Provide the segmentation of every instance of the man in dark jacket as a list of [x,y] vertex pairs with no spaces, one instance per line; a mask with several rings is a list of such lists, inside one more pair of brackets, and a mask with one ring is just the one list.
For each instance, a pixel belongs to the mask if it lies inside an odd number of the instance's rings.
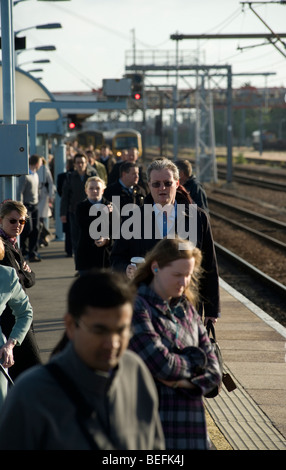
[[[58,174],[56,184],[58,196],[61,198],[62,196],[62,191],[64,183],[67,177],[68,173],[74,170],[74,160],[71,158],[67,158],[66,163],[66,171]],[[72,257],[73,253],[72,248],[72,243],[71,239],[70,226],[69,217],[67,214],[67,220],[66,222],[62,224],[63,228],[63,232],[65,233],[65,250],[66,254],[68,257]]]
[[192,171],[192,167],[191,163],[187,160],[177,160],[176,164],[179,170],[179,180],[181,185],[183,185],[189,194],[193,202],[203,209],[208,211],[208,204],[206,192],[202,186],[197,180]]
[[[162,218],[162,212],[158,208],[165,208],[168,213],[167,227],[169,236],[178,235],[182,238],[191,240],[202,252],[203,257],[202,261],[203,275],[200,285],[201,315],[204,309],[205,323],[209,317],[215,322],[220,314],[219,287],[219,280],[217,263],[210,223],[206,212],[191,203],[185,190],[180,187],[177,166],[167,159],[161,159],[151,163],[146,171],[150,190],[150,194],[144,199],[144,204],[141,208],[141,218],[136,225],[136,236],[129,238],[123,234],[123,223],[121,229],[121,236],[114,243],[111,255],[111,262],[113,269],[124,272],[131,278],[136,268],[130,263],[131,258],[137,256],[142,257],[165,235],[158,227],[156,212],[159,212],[158,216],[161,224]],[[146,210],[151,208],[150,215],[146,217]],[[152,234],[146,236],[147,232]]]
[[78,226],[75,219],[75,215],[77,204],[86,198],[85,189],[85,184],[88,178],[92,176],[97,176],[97,173],[95,169],[87,167],[87,156],[79,153],[74,156],[74,166],[75,170],[71,172],[68,172],[62,188],[62,194],[60,208],[60,212],[61,220],[64,225],[69,218],[71,235],[72,247],[74,255],[76,254],[77,245],[79,237],[79,233]]
[[120,208],[127,204],[136,204],[141,206],[146,195],[145,191],[138,185],[139,175],[139,168],[136,163],[128,162],[122,162],[119,169],[120,174],[119,179],[115,182],[107,186],[104,192],[104,195],[107,200],[112,201],[112,196],[120,196]]
[[108,144],[103,144],[101,147],[100,157],[99,161],[104,165],[107,173],[107,177],[108,177],[117,161],[116,160],[116,159],[111,152],[110,147]]
[[[137,147],[133,147],[128,149],[128,152],[125,161],[128,162],[135,163],[138,165],[139,171],[139,178],[137,183],[146,193],[146,195],[149,191],[148,184],[147,186],[146,176],[142,166],[138,164],[139,154]],[[117,182],[120,177],[120,171],[121,165],[125,162],[123,161],[119,161],[114,165],[112,170],[108,178],[108,185],[112,184],[116,182]]]

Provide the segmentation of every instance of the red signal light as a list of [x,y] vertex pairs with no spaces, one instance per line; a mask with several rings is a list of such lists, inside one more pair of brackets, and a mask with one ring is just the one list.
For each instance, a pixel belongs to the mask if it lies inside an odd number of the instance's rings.
[[74,129],[76,126],[77,125],[73,122],[70,122],[69,125],[69,129]]
[[135,93],[134,98],[136,100],[140,100],[141,98],[141,94],[139,93]]

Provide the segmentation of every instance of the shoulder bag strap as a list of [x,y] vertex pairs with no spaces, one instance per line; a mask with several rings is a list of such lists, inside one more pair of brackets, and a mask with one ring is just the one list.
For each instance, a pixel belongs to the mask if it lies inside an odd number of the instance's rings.
[[85,424],[84,419],[90,418],[94,410],[87,402],[73,380],[70,379],[60,366],[53,362],[52,362],[45,365],[45,367],[51,374],[56,380],[63,389],[75,406],[77,411],[77,416],[78,422],[83,433],[87,439],[92,449],[102,450],[97,444],[94,437],[88,430]]
[[214,341],[216,344],[216,337],[214,325],[212,321],[210,320],[208,320],[206,327],[206,328],[208,335],[209,337],[210,335],[210,331],[211,333]]

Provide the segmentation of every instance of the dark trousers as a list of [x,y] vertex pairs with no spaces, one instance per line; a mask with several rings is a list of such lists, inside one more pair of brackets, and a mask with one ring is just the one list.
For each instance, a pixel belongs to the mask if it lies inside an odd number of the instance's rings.
[[[34,331],[33,322],[21,345],[14,348],[13,352],[15,363],[9,370],[9,374],[14,381],[22,372],[33,366],[41,364],[41,360],[40,351],[36,339]],[[15,324],[15,318],[9,306],[7,306],[0,318],[1,330],[8,339]]]
[[71,237],[72,249],[74,255],[74,259],[76,259],[77,250],[80,232],[80,230],[79,226],[77,222],[75,213],[71,212],[70,211],[68,215],[70,226],[70,233]]
[[68,256],[72,256],[73,252],[72,242],[71,237],[70,223],[69,218],[69,214],[68,214],[66,223],[63,223],[63,231],[65,234],[65,251]]
[[39,230],[39,222],[38,205],[25,204],[28,212],[28,219],[24,227],[24,229],[20,237],[20,245],[22,252],[25,256],[27,253],[29,258],[32,258],[37,255],[38,248]]

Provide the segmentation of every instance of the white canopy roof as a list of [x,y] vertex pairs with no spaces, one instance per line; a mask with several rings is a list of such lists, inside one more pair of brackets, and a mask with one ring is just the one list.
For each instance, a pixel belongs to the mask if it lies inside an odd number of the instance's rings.
[[[29,114],[29,103],[33,101],[53,101],[53,95],[36,79],[26,72],[17,68],[15,72],[15,95],[16,117],[17,121],[27,121],[30,119]],[[44,121],[52,121],[58,119],[59,115],[57,109],[42,109],[37,115],[37,120]],[[2,70],[2,64],[0,64],[0,88],[1,92],[0,97],[0,120],[3,120],[3,93]]]

